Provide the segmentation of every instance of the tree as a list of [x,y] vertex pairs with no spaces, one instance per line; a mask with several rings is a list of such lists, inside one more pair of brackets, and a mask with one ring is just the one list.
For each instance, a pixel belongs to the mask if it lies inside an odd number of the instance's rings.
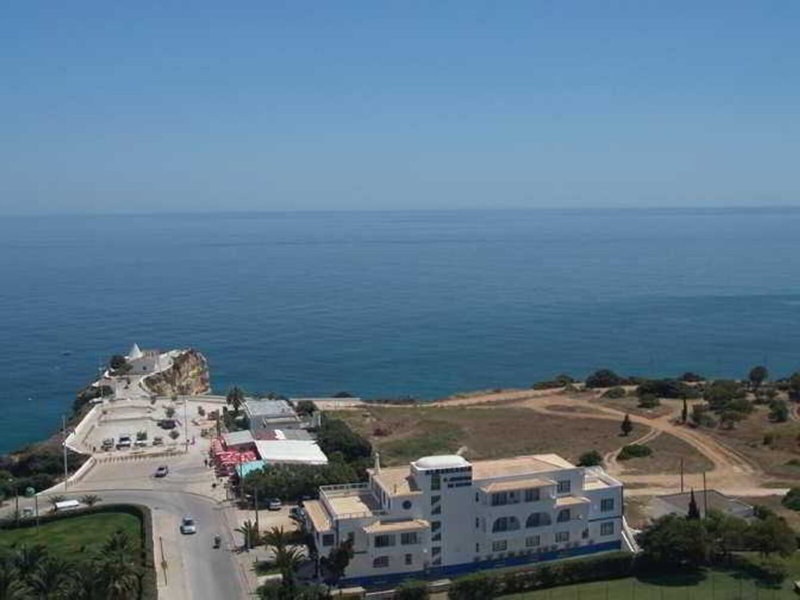
[[768,377],[769,374],[767,368],[764,366],[754,366],[750,371],[748,377],[750,381],[753,390],[757,390],[761,385]]
[[226,402],[233,408],[234,416],[238,417],[240,410],[245,398],[245,395],[242,389],[235,385],[228,393],[226,397]]
[[781,502],[783,506],[792,510],[796,511],[800,511],[800,488],[795,487],[791,488],[783,498]]
[[775,399],[770,402],[769,417],[770,420],[780,423],[788,421],[789,415],[789,409],[786,401],[779,399]]
[[627,437],[633,430],[633,425],[630,419],[629,414],[626,413],[623,420],[621,424],[621,429],[622,435]]
[[299,551],[295,548],[282,548],[276,551],[274,563],[279,570],[282,576],[282,586],[287,598],[295,598],[296,578],[296,574],[303,562],[303,558]]
[[692,487],[690,495],[690,500],[688,508],[687,519],[692,520],[696,520],[700,519],[700,512],[696,500],[693,488]]
[[46,556],[40,563],[32,574],[28,577],[27,581],[37,598],[46,599],[62,597],[67,592],[70,581],[71,571],[71,565],[59,557],[55,556]]
[[57,495],[50,496],[48,500],[51,504],[54,510],[55,510],[57,504],[64,501],[65,500],[65,496],[64,495],[56,494]]
[[98,495],[92,494],[86,494],[80,498],[80,502],[90,507],[94,506],[96,504],[102,500]]
[[708,403],[710,409],[714,411],[720,412],[728,408],[729,403],[736,399],[744,399],[746,396],[746,391],[738,382],[731,380],[716,380],[705,388],[703,395],[704,400]]
[[583,467],[602,465],[603,461],[602,455],[596,450],[592,450],[582,454],[579,458],[578,462],[578,466],[585,466]]
[[616,386],[608,389],[602,394],[602,397],[607,398],[613,399],[617,399],[622,398],[626,396],[626,392],[624,388],[620,386]]
[[639,396],[639,400],[638,407],[649,409],[654,408],[660,405],[660,401],[658,397],[652,394],[645,394]]
[[706,517],[705,524],[711,546],[711,551],[715,554],[731,560],[733,551],[745,549],[745,543],[749,525],[744,519],[711,509]]
[[282,527],[272,527],[263,534],[262,539],[265,545],[273,548],[276,554],[279,550],[283,550],[288,546],[289,540],[289,536]]
[[789,398],[794,401],[800,401],[800,372],[796,372],[791,375],[788,381],[788,390]]
[[741,412],[734,410],[725,410],[720,416],[720,423],[723,428],[728,429],[734,429],[736,424],[745,418],[745,415]]
[[700,382],[704,380],[703,376],[693,372],[684,372],[680,379],[685,382],[690,383],[695,383]]
[[295,409],[298,415],[305,416],[310,416],[315,412],[316,408],[313,402],[309,400],[302,400],[297,403]]
[[707,532],[701,520],[690,520],[675,514],[668,514],[658,519],[637,536],[637,540],[642,550],[642,556],[645,561],[660,568],[667,567],[675,567],[684,565],[694,567],[702,565],[706,560],[709,548]]
[[600,369],[587,377],[585,384],[587,388],[608,388],[622,385],[625,383],[624,379],[609,369]]
[[683,397],[683,401],[681,415],[681,422],[685,424],[686,422],[687,424],[688,416],[688,408],[687,399]]
[[334,585],[343,577],[347,567],[354,554],[353,547],[354,543],[352,539],[347,539],[332,549],[328,557],[323,557],[322,564],[328,574],[327,581]]
[[244,549],[248,551],[259,544],[260,538],[259,540],[260,535],[257,526],[250,520],[246,520],[241,526],[235,529],[236,532],[242,534],[244,539]]
[[769,514],[765,519],[757,520],[751,524],[748,533],[748,545],[753,549],[758,551],[765,557],[775,552],[784,557],[792,554],[797,549],[797,540],[786,522],[782,518]]
[[427,600],[431,597],[426,582],[422,581],[405,581],[395,589],[394,600]]

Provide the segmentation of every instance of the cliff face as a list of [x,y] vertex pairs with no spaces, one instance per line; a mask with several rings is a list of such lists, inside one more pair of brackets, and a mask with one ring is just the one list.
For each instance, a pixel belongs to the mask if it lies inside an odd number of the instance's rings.
[[143,384],[150,392],[161,396],[180,395],[192,395],[205,393],[210,390],[210,379],[207,361],[203,354],[193,349],[189,349],[181,352],[179,356],[174,359],[173,364],[169,369],[147,377],[143,380]]

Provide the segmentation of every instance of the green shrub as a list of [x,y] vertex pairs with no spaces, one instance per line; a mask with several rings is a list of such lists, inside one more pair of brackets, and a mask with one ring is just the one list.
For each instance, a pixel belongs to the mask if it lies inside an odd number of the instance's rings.
[[648,457],[653,453],[652,449],[648,446],[640,444],[631,444],[623,447],[620,451],[617,457],[618,460],[628,460],[632,458]]
[[428,600],[430,596],[426,582],[416,581],[408,581],[403,583],[395,589],[394,596],[394,600]]
[[608,369],[601,369],[588,376],[585,383],[587,388],[607,388],[619,386],[625,384],[625,379],[621,377],[614,372]]
[[499,579],[495,575],[488,573],[476,573],[453,581],[448,592],[448,596],[449,600],[483,600],[495,597],[500,591]]
[[644,395],[640,395],[638,405],[639,407],[648,409],[657,407],[660,405],[660,401],[658,397],[649,393]]
[[602,394],[602,397],[614,399],[622,398],[626,396],[626,392],[624,388],[620,386],[616,386],[609,389]]
[[785,507],[795,511],[800,511],[800,488],[795,487],[790,489],[787,493],[782,500],[782,503]]
[[602,465],[603,459],[602,455],[596,450],[592,450],[582,454],[579,458],[577,465],[584,467]]

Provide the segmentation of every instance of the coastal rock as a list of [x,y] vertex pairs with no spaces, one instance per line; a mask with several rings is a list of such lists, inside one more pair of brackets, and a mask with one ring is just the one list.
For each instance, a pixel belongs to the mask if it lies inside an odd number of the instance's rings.
[[181,395],[193,395],[207,393],[210,389],[210,378],[207,360],[203,354],[193,349],[181,350],[178,355],[174,357],[172,366],[167,369],[144,378],[142,384],[149,392],[160,396]]

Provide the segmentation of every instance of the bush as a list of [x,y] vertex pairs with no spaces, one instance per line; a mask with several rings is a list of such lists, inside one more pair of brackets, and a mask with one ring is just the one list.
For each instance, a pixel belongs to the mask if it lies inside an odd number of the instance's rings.
[[654,395],[650,394],[640,395],[638,405],[639,407],[649,409],[657,407],[660,405],[660,401],[658,397]]
[[602,394],[602,397],[614,399],[622,398],[626,396],[626,392],[624,388],[620,386],[616,386],[609,389]]
[[703,376],[693,372],[685,372],[680,379],[685,382],[694,383],[704,381],[704,377]]
[[346,461],[356,461],[362,459],[368,459],[372,454],[372,447],[367,439],[352,431],[346,423],[341,420],[323,416],[321,426],[318,432],[317,441],[323,452],[329,456],[334,453],[339,452],[343,455]]
[[619,386],[624,384],[625,380],[614,372],[608,369],[601,369],[588,376],[585,383],[587,388],[607,388]]
[[800,511],[800,488],[794,488],[790,489],[787,493],[782,500],[782,503],[785,507],[795,511]]
[[394,596],[394,600],[427,600],[430,596],[426,582],[416,581],[408,581],[403,583],[395,589]]
[[602,465],[603,459],[602,455],[596,450],[592,450],[582,454],[579,458],[578,462],[578,466],[585,466],[583,467]]
[[617,457],[618,460],[627,460],[634,458],[648,457],[653,453],[652,449],[648,446],[641,444],[630,444],[623,447],[620,451]]
[[672,379],[660,379],[656,380],[647,380],[642,382],[638,387],[637,392],[640,396],[647,395],[653,395],[662,398],[678,399],[689,398],[689,399],[699,397],[699,391],[683,382]]
[[788,421],[789,415],[789,409],[787,403],[783,400],[777,399],[770,402],[769,418],[771,421],[780,423]]
[[454,580],[448,592],[448,599],[453,600],[483,600],[495,597],[500,591],[499,581],[498,577],[489,573],[478,573]]
[[[731,405],[734,400],[746,400],[746,389],[737,382],[732,380],[716,380],[706,387],[703,393],[703,397],[710,409],[716,412],[720,412],[730,409]],[[738,410],[745,407],[740,403],[737,408],[733,408],[733,410]]]

